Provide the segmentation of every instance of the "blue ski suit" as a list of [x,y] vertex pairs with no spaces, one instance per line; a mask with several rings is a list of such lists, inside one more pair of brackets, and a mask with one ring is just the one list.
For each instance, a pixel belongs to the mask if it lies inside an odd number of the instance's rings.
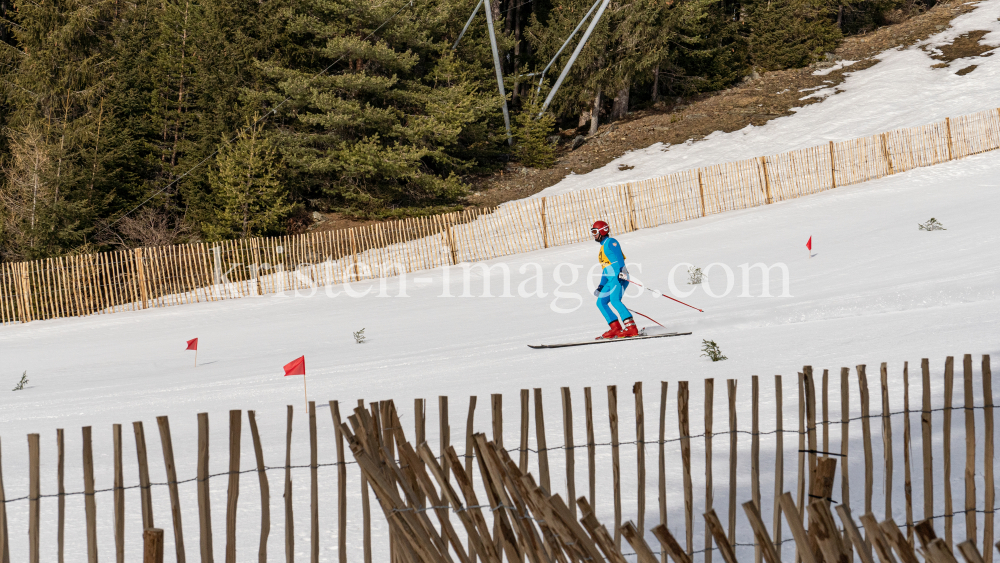
[[598,257],[603,268],[601,278],[595,294],[598,298],[597,305],[608,324],[615,322],[620,317],[623,321],[633,316],[621,301],[629,282],[618,278],[623,269],[627,278],[627,270],[625,270],[625,257],[617,240],[611,237],[605,237],[602,242]]

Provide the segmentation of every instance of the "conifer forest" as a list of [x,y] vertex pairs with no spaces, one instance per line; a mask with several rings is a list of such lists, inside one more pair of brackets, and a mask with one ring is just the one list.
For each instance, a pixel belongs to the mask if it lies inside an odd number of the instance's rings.
[[[535,167],[551,166],[555,155],[547,138],[558,130],[577,129],[581,135],[664,98],[674,99],[726,88],[754,72],[807,66],[835,48],[844,36],[870,31],[899,14],[928,7],[901,0],[349,0],[0,0],[0,261],[26,260],[108,249],[280,234],[295,230],[295,218],[315,210],[376,218],[435,212],[460,206],[472,179],[494,173],[512,161]],[[575,52],[579,55],[553,96],[552,89]],[[498,92],[498,65],[505,97]]]

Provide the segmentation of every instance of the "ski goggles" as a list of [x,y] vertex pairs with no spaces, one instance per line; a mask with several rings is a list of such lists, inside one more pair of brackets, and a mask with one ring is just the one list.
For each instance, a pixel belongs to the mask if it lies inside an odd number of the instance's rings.
[[606,229],[604,229],[592,228],[591,231],[592,236],[596,236]]

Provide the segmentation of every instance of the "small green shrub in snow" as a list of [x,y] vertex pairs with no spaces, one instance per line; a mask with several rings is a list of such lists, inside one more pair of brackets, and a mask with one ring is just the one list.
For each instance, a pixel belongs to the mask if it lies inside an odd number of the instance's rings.
[[926,222],[922,224],[918,224],[919,229],[925,231],[946,230],[941,223],[932,217]]
[[712,340],[703,340],[703,346],[702,351],[704,352],[701,356],[709,357],[713,362],[726,360],[727,358],[721,351],[718,345]]
[[702,283],[703,279],[702,268],[693,266],[688,269],[689,278],[688,285],[697,285]]

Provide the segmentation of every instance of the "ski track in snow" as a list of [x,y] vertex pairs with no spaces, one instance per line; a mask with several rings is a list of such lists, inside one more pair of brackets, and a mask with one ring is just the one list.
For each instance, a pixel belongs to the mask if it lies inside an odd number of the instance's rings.
[[[394,399],[411,437],[413,398],[428,398],[427,441],[438,449],[437,395],[449,395],[453,445],[463,453],[467,396],[477,395],[476,429],[490,433],[490,393],[505,394],[505,444],[516,446],[519,426],[518,389],[540,387],[545,393],[548,447],[563,444],[559,387],[571,387],[577,444],[585,437],[583,387],[593,386],[597,442],[608,441],[605,385],[618,384],[622,441],[635,439],[631,383],[644,380],[647,418],[658,409],[658,381],[670,381],[667,439],[676,438],[676,380],[691,380],[692,432],[702,432],[703,378],[716,378],[716,431],[726,431],[724,378],[739,380],[739,428],[749,429],[751,375],[761,375],[761,431],[774,429],[774,374],[784,374],[785,429],[795,428],[796,373],[806,364],[831,371],[831,413],[839,420],[839,367],[868,364],[874,414],[879,412],[878,365],[889,361],[890,386],[901,388],[902,361],[910,361],[911,409],[919,405],[919,360],[931,357],[934,407],[941,406],[941,374],[945,355],[975,354],[977,402],[980,396],[979,354],[998,354],[1000,239],[996,211],[1000,206],[1000,151],[798,199],[620,235],[634,277],[662,291],[675,264],[721,262],[734,268],[736,288],[726,297],[712,300],[701,287],[684,300],[706,310],[703,314],[631,289],[627,305],[691,336],[553,350],[531,350],[525,345],[594,337],[606,329],[583,277],[596,261],[597,245],[586,242],[489,261],[510,265],[515,295],[525,263],[541,265],[547,297],[442,297],[443,270],[408,275],[407,297],[328,298],[321,287],[312,298],[272,296],[0,327],[0,379],[11,388],[27,369],[29,388],[15,393],[0,389],[0,428],[7,499],[25,496],[28,488],[26,433],[41,433],[42,494],[55,493],[55,428],[66,428],[66,490],[82,491],[80,426],[93,426],[97,489],[112,486],[112,423],[123,423],[126,485],[138,483],[131,421],[143,420],[153,482],[166,482],[155,416],[169,414],[179,479],[196,476],[197,412],[211,413],[211,473],[228,471],[226,410],[256,409],[267,465],[280,467],[284,459],[285,405],[295,406],[293,465],[309,463],[308,430],[300,377],[282,377],[281,365],[305,354],[310,398],[317,401],[320,464],[336,460],[327,400],[338,399],[345,418],[358,400]],[[577,189],[853,137],[996,106],[1000,56],[977,59],[978,69],[964,77],[953,76],[961,62],[934,71],[922,50],[887,52],[877,67],[852,74],[836,95],[763,127],[710,136],[706,141],[661,152],[655,147],[622,158],[637,167],[627,175],[608,168],[568,179],[551,190]],[[241,480],[237,541],[240,561],[256,557],[259,528],[259,494],[256,475],[247,472]],[[760,276],[755,272],[750,297],[741,297],[741,263],[788,264],[791,297],[762,298]],[[320,467],[321,561],[336,561],[335,467]],[[985,41],[1000,42],[999,0],[989,0],[930,41],[941,43],[972,29],[993,29]],[[308,469],[293,469],[296,557],[308,558],[310,530]],[[580,294],[580,307],[566,315],[552,311],[555,270],[563,261],[581,266],[580,279],[561,290]],[[85,561],[86,546],[82,496],[67,497],[67,561]],[[282,470],[269,471],[272,522],[268,553],[275,559],[284,551]],[[356,467],[348,468],[349,561],[362,560],[360,498]],[[196,484],[180,484],[187,556],[195,559],[199,549]],[[27,501],[8,503],[12,561],[27,560]],[[682,530],[683,496],[677,484],[677,443],[668,444],[668,515],[675,534]],[[210,480],[215,557],[223,560],[226,478]],[[635,519],[635,447],[622,446],[623,520]],[[42,560],[55,560],[56,500],[41,500]],[[99,493],[98,543],[104,560],[114,551],[110,493]],[[126,492],[126,554],[141,552],[137,490]],[[168,561],[174,552],[167,488],[153,487],[156,524],[166,530]],[[714,460],[718,510],[727,488],[728,439],[717,437]],[[692,440],[696,514],[703,505],[704,441]],[[648,445],[647,524],[656,519],[656,445]],[[386,527],[376,503],[372,508],[374,560],[387,560]],[[767,435],[761,439],[762,487],[770,492],[774,441]],[[565,494],[564,453],[557,449],[549,455],[554,491]],[[849,459],[855,514],[862,504],[863,460]],[[794,489],[796,439],[785,435],[785,489]],[[611,487],[599,486],[596,506],[601,522],[613,523]],[[714,363],[700,356],[702,339],[715,340],[730,360]],[[610,482],[610,447],[597,448],[598,484]],[[895,520],[903,523],[903,478],[897,473],[893,488]],[[241,469],[255,467],[251,439],[244,424]],[[577,492],[586,492],[586,463],[582,449],[577,454]],[[750,498],[748,467],[739,466],[739,498]],[[961,505],[962,458],[953,459],[956,502]],[[450,268],[450,294],[462,294],[461,267]],[[884,506],[881,468],[875,471],[874,507]],[[719,292],[727,280],[721,269],[708,273],[708,286]],[[859,415],[857,377],[851,369],[851,413]],[[923,232],[916,225],[934,216],[946,231]],[[753,541],[743,515],[738,515],[738,542]],[[200,337],[199,368],[183,342]],[[749,458],[750,436],[739,436],[741,463]],[[367,343],[357,346],[350,333],[366,327]],[[704,546],[703,526],[695,522],[695,546]],[[860,444],[860,424],[851,424],[853,448]],[[873,422],[873,449],[881,451],[878,424]],[[355,290],[378,289],[379,281],[354,284]],[[397,295],[400,279],[387,281],[388,294]],[[892,410],[902,409],[901,393],[891,396]],[[678,268],[677,285],[685,291],[685,268]],[[942,508],[940,483],[935,483],[935,507]],[[501,278],[496,268],[491,275],[496,296]],[[655,424],[648,424],[646,440],[656,440]],[[935,464],[940,464],[940,437],[935,437]],[[831,428],[834,446],[839,448],[839,425]],[[804,245],[811,235],[815,245],[810,259]],[[897,457],[902,455],[902,437],[894,442]],[[481,275],[470,287],[481,293]]]
[[[826,98],[820,102],[797,109],[794,115],[774,119],[759,127],[751,125],[731,133],[715,132],[698,141],[668,146],[659,143],[627,153],[602,167],[581,175],[572,174],[532,197],[554,196],[573,191],[646,179],[688,169],[735,161],[866,136],[900,128],[917,126],[1000,106],[1000,57],[992,56],[957,59],[945,68],[931,68],[941,61],[931,58],[936,46],[950,43],[957,37],[973,30],[990,30],[980,43],[987,45],[1000,45],[1000,0],[983,0],[974,11],[954,18],[950,27],[906,49],[891,49],[878,55],[879,63],[867,69],[848,73],[835,94],[833,87],[814,90],[803,98]],[[979,67],[965,76],[957,76],[956,71],[975,63]],[[813,74],[825,75],[832,69],[821,69]],[[837,61],[837,65],[848,66],[851,61]],[[635,168],[618,170],[621,163]]]

